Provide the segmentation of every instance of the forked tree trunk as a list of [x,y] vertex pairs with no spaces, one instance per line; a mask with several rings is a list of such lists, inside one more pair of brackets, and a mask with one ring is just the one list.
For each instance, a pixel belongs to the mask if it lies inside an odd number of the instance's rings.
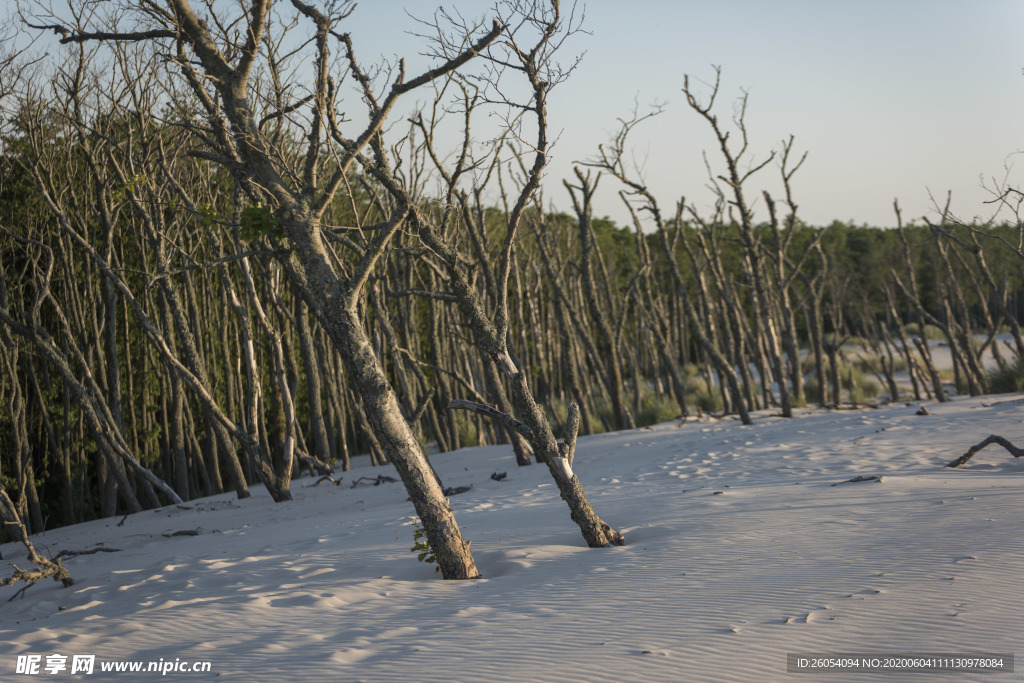
[[512,400],[530,428],[532,435],[530,440],[539,461],[546,462],[559,490],[561,497],[570,509],[570,517],[579,527],[589,547],[593,548],[625,544],[623,536],[599,517],[587,498],[579,479],[573,473],[571,467],[579,421],[579,408],[574,404],[570,404],[570,412],[566,422],[565,444],[560,448],[543,411],[534,400],[523,373],[519,372],[512,379]]
[[357,310],[357,303],[334,272],[321,242],[309,238],[320,233],[319,223],[303,207],[293,206],[292,211],[282,212],[286,234],[293,237],[297,246],[292,257],[283,263],[290,280],[338,351],[381,450],[399,473],[423,526],[443,577],[447,579],[466,579],[479,577],[467,540],[463,538],[452,510],[417,438],[403,415],[396,395],[373,348]]

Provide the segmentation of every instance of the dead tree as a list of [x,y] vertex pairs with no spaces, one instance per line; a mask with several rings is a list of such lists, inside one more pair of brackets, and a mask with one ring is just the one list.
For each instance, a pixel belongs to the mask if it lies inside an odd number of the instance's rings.
[[[167,0],[167,8],[127,0],[119,3],[116,16],[89,15],[95,23],[69,27],[55,18],[53,28],[63,43],[125,41],[157,44],[178,72],[166,77],[186,84],[192,100],[180,104],[182,127],[193,136],[193,155],[223,166],[236,180],[250,203],[252,223],[269,239],[283,242],[285,254],[279,258],[291,283],[340,354],[382,449],[401,474],[445,578],[471,578],[479,575],[449,506],[401,409],[366,332],[358,306],[363,289],[392,239],[415,207],[402,203],[388,219],[361,233],[356,240],[335,241],[343,250],[355,245],[353,265],[341,261],[322,222],[323,215],[350,178],[356,162],[385,185],[393,180],[392,171],[380,156],[384,126],[399,98],[463,67],[500,36],[506,28],[496,21],[489,30],[474,36],[467,30],[463,45],[425,73],[409,79],[401,61],[387,90],[380,95],[357,59],[351,36],[336,29],[354,8],[351,2],[332,7],[326,13],[296,0],[291,5],[313,29],[314,78],[307,96],[257,91],[285,67],[268,38],[278,25],[269,23],[271,3],[255,0],[234,17],[226,7],[213,23],[200,18],[189,0]],[[337,99],[338,83],[330,73],[332,47],[338,46],[349,73],[362,87],[370,121],[355,137],[345,136]],[[279,147],[287,139],[270,137],[268,126],[300,114],[305,118],[305,149],[296,156]]]
[[[744,186],[751,177],[770,163],[776,157],[774,152],[762,161],[749,163],[749,168],[740,170],[750,146],[745,118],[748,97],[744,94],[740,99],[734,121],[740,135],[739,150],[730,144],[730,132],[722,127],[713,109],[720,85],[720,69],[716,69],[716,78],[706,103],[702,103],[691,89],[688,77],[684,77],[684,91],[689,107],[707,121],[713,131],[726,167],[726,173],[715,177],[728,188],[728,203],[735,211],[743,253],[744,270],[749,284],[750,325],[753,338],[752,350],[755,362],[759,368],[767,364],[771,367],[779,393],[779,402],[784,416],[790,416],[792,410],[790,393],[779,333],[780,326],[772,314],[770,302],[769,281],[766,276],[760,242],[754,232],[753,213],[746,196]],[[766,373],[762,370],[762,387],[767,393],[769,383]]]
[[[513,359],[508,343],[510,336],[509,282],[513,266],[513,249],[527,212],[533,203],[547,159],[549,141],[546,103],[549,90],[568,75],[553,63],[552,57],[561,42],[575,31],[572,16],[563,18],[559,0],[552,0],[548,5],[514,3],[502,22],[510,26],[535,25],[538,34],[532,46],[522,45],[523,37],[513,32],[506,33],[501,49],[490,49],[485,56],[496,69],[508,68],[521,73],[531,87],[528,105],[501,99],[499,104],[528,112],[536,125],[536,138],[524,156],[525,174],[505,219],[494,271],[496,300],[491,313],[485,312],[473,287],[459,252],[446,236],[458,216],[458,207],[452,204],[443,207],[437,220],[416,206],[411,207],[407,220],[410,227],[438,260],[447,275],[448,290],[473,333],[472,341],[487,362],[493,362],[509,382],[511,402],[520,419],[474,402],[456,402],[448,407],[468,409],[489,416],[527,439],[538,459],[545,461],[563,498],[589,546],[596,547],[623,544],[623,537],[595,513],[572,469],[579,418],[579,407],[572,403],[565,428],[563,443],[559,444],[543,411],[536,401],[525,372]],[[459,164],[450,177],[455,183],[466,169],[471,138],[468,123],[472,108],[468,108]],[[407,188],[378,175],[398,201],[404,204],[410,201]],[[491,87],[498,87],[492,71]]]
[[[915,356],[913,347],[907,335],[905,322],[897,310],[895,294],[892,287],[885,283],[883,287],[886,304],[886,324],[880,327],[889,347],[895,346],[905,360],[910,378],[914,400],[921,401],[921,385],[927,390],[927,383],[923,381],[923,376]],[[893,338],[891,329],[895,331],[898,340]],[[919,374],[922,378],[919,383]]]
[[[678,404],[684,421],[689,415],[686,399],[686,393],[677,358],[671,353],[672,345],[669,340],[672,327],[666,320],[668,316],[663,302],[656,296],[652,282],[653,278],[651,272],[654,266],[650,250],[644,235],[641,222],[634,208],[628,201],[624,201],[633,222],[636,247],[640,266],[633,280],[639,282],[638,287],[629,287],[629,293],[636,302],[636,310],[654,339],[663,370],[669,376],[671,392]],[[620,198],[624,198],[620,192]]]
[[[166,494],[172,502],[181,503],[182,499],[170,486],[139,463],[117,428],[114,418],[81,350],[77,345],[67,344],[72,336],[66,315],[51,294],[50,288],[53,269],[53,251],[40,241],[20,236],[1,226],[0,231],[24,247],[37,250],[40,261],[36,295],[27,311],[23,311],[21,316],[26,322],[16,319],[8,308],[0,308],[0,323],[33,345],[62,377],[69,391],[74,397],[98,447],[107,459],[117,480],[117,491],[129,511],[136,512],[142,510],[134,488],[127,476],[128,471],[134,472],[150,485]],[[57,321],[66,348],[59,346],[41,321],[41,310],[46,303]]]
[[[604,307],[599,303],[593,271],[594,251],[596,247],[592,224],[592,199],[600,177],[600,173],[592,181],[589,173],[585,175],[577,166],[575,173],[580,185],[573,185],[566,181],[562,181],[570,195],[577,218],[578,233],[581,250],[579,270],[585,300],[593,322],[599,334],[602,345],[598,358],[602,359],[605,370],[602,374],[610,395],[617,429],[630,429],[636,426],[632,416],[625,405],[622,393],[623,379],[620,342],[621,338],[621,327],[616,326],[614,332],[608,313],[614,316],[614,311],[606,312]],[[635,386],[638,396],[640,388]]]
[[792,179],[807,157],[806,151],[796,163],[790,166],[790,156],[795,138],[791,135],[782,145],[782,155],[780,170],[785,196],[785,201],[789,209],[784,221],[784,228],[780,228],[780,221],[775,217],[774,203],[766,190],[764,196],[770,212],[770,224],[773,235],[773,249],[768,250],[775,285],[776,305],[783,325],[782,344],[789,367],[794,401],[798,404],[805,402],[802,365],[800,361],[794,305],[791,300],[794,283],[800,276],[808,259],[816,250],[826,232],[825,228],[815,232],[812,242],[799,256],[794,263],[789,255],[796,232],[797,214],[798,207],[793,196]]
[[[964,378],[971,396],[984,393],[984,372],[974,347],[970,316],[967,309],[962,288],[950,258],[950,245],[953,241],[950,234],[943,227],[929,224],[940,260],[945,269],[945,280],[939,286],[943,308],[943,314],[941,319],[932,318],[932,322],[943,331],[947,338],[956,374]],[[944,223],[948,223],[950,196],[948,196],[942,215]]]
[[[482,199],[483,187],[478,185],[468,191],[459,187],[461,176],[468,171],[467,160],[468,148],[463,147],[463,156],[454,169],[448,169],[438,156],[436,133],[440,121],[441,103],[436,98],[429,116],[419,113],[414,120],[414,125],[423,134],[422,152],[442,180],[445,190],[444,205],[457,204],[461,209],[460,217],[463,223],[463,233],[467,238],[475,271],[479,273],[482,283],[479,293],[483,304],[495,306],[500,298],[497,288],[498,275],[487,246],[489,225],[488,214]],[[494,404],[506,414],[514,411],[501,380],[499,368],[492,363],[484,361],[482,369],[486,393]],[[459,90],[468,128],[470,118],[481,97],[479,89],[459,80],[453,79],[447,84]],[[528,465],[536,454],[527,440],[515,430],[504,427],[505,433],[513,448],[519,466]],[[497,165],[501,156],[495,155],[487,164],[488,172],[482,186],[495,174],[501,172]],[[428,290],[417,293],[441,301],[454,299],[448,295],[439,295],[436,291]]]
[[894,210],[896,214],[898,234],[902,245],[907,279],[905,283],[895,271],[890,274],[896,285],[913,305],[918,318],[920,334],[912,340],[918,350],[932,383],[935,399],[944,403],[947,399],[940,376],[933,363],[927,338],[925,326],[929,319],[936,320],[925,309],[917,294],[918,288],[914,262],[909,241],[904,230],[901,211],[898,202],[894,200]]
[[586,164],[607,171],[626,186],[623,201],[628,203],[630,197],[639,197],[641,209],[649,213],[657,231],[670,274],[691,330],[701,349],[705,352],[720,375],[724,378],[734,410],[739,414],[744,424],[751,424],[748,408],[735,367],[721,352],[701,322],[701,317],[691,297],[688,284],[684,276],[677,252],[683,229],[683,223],[678,219],[670,226],[666,223],[657,200],[644,183],[642,178],[634,178],[626,166],[627,141],[632,130],[649,116],[634,115],[632,119],[624,122],[610,145],[599,147],[597,157]]
[[814,253],[814,268],[811,274],[800,271],[798,276],[804,284],[807,294],[804,305],[806,314],[808,333],[817,385],[815,400],[820,408],[826,405],[826,387],[824,363],[825,353],[824,347],[825,343],[823,304],[828,266],[827,257],[819,239],[815,242],[813,250],[808,250]]

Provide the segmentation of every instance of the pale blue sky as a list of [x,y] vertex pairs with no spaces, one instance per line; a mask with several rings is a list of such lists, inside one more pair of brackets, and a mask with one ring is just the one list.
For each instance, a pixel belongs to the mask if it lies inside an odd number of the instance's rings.
[[[1012,154],[1024,147],[1024,4],[1018,0],[782,0],[630,1],[592,0],[585,5],[587,34],[568,42],[566,51],[587,53],[574,77],[551,93],[551,127],[560,134],[546,182],[546,201],[568,208],[560,178],[570,175],[572,161],[588,156],[615,129],[617,117],[628,115],[636,98],[642,105],[664,101],[667,111],[641,128],[633,140],[638,158],[646,158],[646,179],[667,209],[682,195],[705,207],[709,201],[700,151],[716,152],[708,126],[686,107],[680,88],[685,72],[703,80],[713,77],[712,63],[723,68],[720,117],[729,118],[733,100],[745,88],[750,94],[748,122],[753,150],[763,156],[791,134],[809,157],[794,186],[803,219],[817,225],[837,219],[881,225],[892,224],[892,198],[899,197],[908,219],[930,212],[929,188],[940,199],[952,189],[955,211],[966,217],[986,213],[979,177],[1002,176],[1006,162],[1024,163]],[[360,3],[349,26],[363,55],[411,56],[423,47],[406,33],[413,25],[402,10],[429,18],[436,3],[428,1],[368,0]],[[597,213],[623,219],[612,181],[604,179]],[[482,15],[492,3],[481,0],[447,2],[467,16]],[[779,194],[776,169],[764,171],[750,193],[757,197],[762,187]]]
[[[750,94],[748,118],[753,148],[764,153],[793,133],[799,148],[809,151],[808,162],[795,179],[796,197],[805,220],[819,225],[835,218],[875,224],[892,223],[892,199],[898,195],[909,218],[929,211],[928,188],[940,198],[952,189],[955,210],[968,217],[985,211],[979,176],[1001,175],[1011,153],[1024,148],[1024,42],[1024,3],[1010,0],[780,1],[669,2],[633,1],[628,19],[609,2],[590,2],[587,13],[593,36],[586,40],[587,57],[575,79],[552,97],[565,99],[564,110],[554,103],[551,110],[570,116],[575,105],[591,111],[589,120],[608,129],[627,110],[635,93],[643,103],[661,97],[670,104],[658,123],[647,130],[650,182],[670,203],[679,192],[697,200],[704,176],[699,150],[715,151],[708,127],[687,108],[679,87],[684,73],[710,79],[712,63],[723,67],[723,93],[728,99],[747,89]],[[775,174],[762,178],[774,190]]]

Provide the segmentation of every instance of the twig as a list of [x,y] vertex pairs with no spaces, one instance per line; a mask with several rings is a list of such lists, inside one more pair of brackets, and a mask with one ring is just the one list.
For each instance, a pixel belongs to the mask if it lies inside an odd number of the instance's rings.
[[869,481],[874,481],[881,482],[881,477],[877,476],[858,476],[853,478],[832,484],[830,486],[837,486],[841,484],[850,483],[855,483]]

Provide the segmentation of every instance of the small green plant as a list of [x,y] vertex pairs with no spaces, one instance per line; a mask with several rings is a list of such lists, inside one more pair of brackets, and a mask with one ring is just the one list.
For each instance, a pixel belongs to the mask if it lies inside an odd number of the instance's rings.
[[560,425],[564,423],[568,412],[568,403],[565,401],[556,397],[551,397],[544,406],[546,416],[551,423]]
[[274,217],[270,209],[260,203],[255,203],[242,209],[240,217],[240,235],[242,239],[248,241],[263,235],[279,238],[283,236],[280,222]]
[[804,390],[807,397],[813,401],[817,401],[819,390],[819,383],[816,375],[812,375],[805,380],[804,385]]
[[459,411],[454,417],[457,434],[459,440],[458,447],[467,447],[476,446],[479,441],[479,435],[477,427],[473,419]]
[[201,204],[196,207],[199,214],[199,219],[202,226],[207,227],[211,227],[218,222],[219,218],[217,211],[211,204]]
[[881,391],[881,386],[875,381],[869,378],[861,377],[854,387],[850,389],[850,400],[855,403],[863,403],[876,397]]
[[[862,373],[869,373],[878,374],[883,372],[883,359],[874,353],[858,355],[851,363]],[[906,371],[907,367],[906,359],[901,356],[892,358],[893,365],[892,372]],[[888,363],[888,357],[884,360]]]
[[839,371],[842,388],[849,393],[849,400],[854,403],[862,403],[877,396],[881,390],[880,384],[866,375],[863,366],[856,362],[850,363],[840,362]]
[[[865,403],[878,396],[882,389],[880,384],[869,376],[862,370],[863,364],[857,362],[849,363],[840,360],[838,372],[841,388],[846,394],[847,400],[854,403]],[[812,375],[805,380],[804,388],[807,398],[812,401],[817,401],[819,390],[819,379],[816,375]],[[826,363],[826,373],[825,384],[826,388],[825,397],[827,403],[835,400],[832,390],[831,377]]]
[[594,401],[594,411],[598,419],[591,421],[601,425],[595,428],[599,434],[609,430],[614,431],[616,426],[614,416],[614,409],[610,400],[598,397]]
[[146,180],[145,176],[141,174],[136,174],[127,179],[124,184],[114,189],[111,194],[112,199],[116,202],[122,202],[126,199],[129,192],[135,193],[138,186]]
[[[414,544],[410,550],[417,554],[417,558],[420,562],[429,563],[436,563],[436,558],[434,552],[430,546],[426,537],[426,532],[418,519],[412,518],[414,530],[413,534]],[[435,574],[440,571],[439,566],[435,566]]]

